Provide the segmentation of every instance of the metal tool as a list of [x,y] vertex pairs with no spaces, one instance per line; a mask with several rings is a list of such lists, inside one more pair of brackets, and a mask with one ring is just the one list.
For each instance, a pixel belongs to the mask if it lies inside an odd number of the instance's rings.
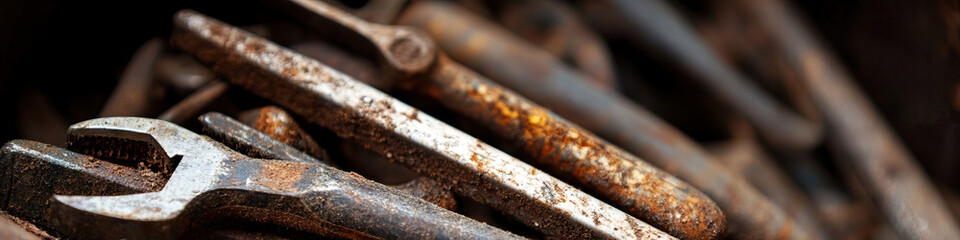
[[781,56],[795,69],[801,71],[802,81],[809,89],[816,105],[823,115],[826,124],[831,130],[828,141],[858,178],[895,231],[902,237],[912,239],[945,239],[960,236],[960,228],[941,197],[914,159],[871,105],[866,95],[858,89],[838,60],[831,56],[793,12],[788,9],[783,1],[747,1],[751,14],[765,24],[782,52]]
[[779,148],[800,149],[808,149],[821,141],[822,127],[781,105],[716,55],[668,3],[658,0],[609,0],[612,6],[624,15],[631,30],[630,40],[641,49],[648,50],[666,59],[690,75],[730,107],[744,116],[754,127],[763,140]]
[[133,168],[101,160],[47,144],[26,140],[13,140],[4,145],[0,153],[0,188],[4,201],[3,210],[28,221],[49,229],[49,223],[45,216],[49,206],[49,200],[53,194],[104,195],[130,194],[157,190],[165,184],[162,176],[151,172],[140,172]]
[[571,64],[588,76],[587,80],[596,84],[604,89],[613,90],[618,89],[618,85],[614,71],[612,58],[606,43],[579,17],[577,12],[567,3],[556,0],[523,0],[519,1],[500,1],[500,13],[499,22],[506,28],[548,52],[555,57]]
[[[508,57],[486,58],[479,56],[486,55],[513,56],[513,53],[530,47],[522,47],[491,25],[465,11],[447,3],[423,1],[415,3],[406,9],[399,22],[423,28],[440,42],[446,42],[447,48],[463,55],[462,59],[484,63],[487,69],[495,65],[509,70],[495,70],[502,73],[523,72],[513,77],[493,75],[492,78],[548,107],[559,115],[605,138],[697,187],[719,205],[727,219],[727,233],[743,238],[771,238],[784,237],[806,239],[816,235],[816,230],[795,224],[792,218],[759,192],[743,178],[715,160],[699,146],[679,131],[652,114],[621,96],[600,90],[568,71],[555,70],[560,68],[543,66],[533,67],[520,67],[510,64]],[[491,96],[483,99],[499,100],[496,94],[485,94]],[[443,89],[451,89],[454,85],[446,84]],[[459,74],[453,79],[466,78]],[[506,108],[508,114],[515,108]],[[440,103],[448,104],[450,100],[445,100]],[[501,109],[494,104],[492,109]],[[529,76],[522,79],[518,75]]]
[[[400,66],[385,60],[380,64],[395,76],[415,76],[407,78],[392,78],[403,88],[423,93],[450,109],[477,121],[525,152],[526,156],[551,173],[568,179],[624,209],[631,214],[678,237],[708,239],[718,237],[725,225],[725,219],[717,206],[705,195],[681,181],[635,157],[601,140],[590,133],[558,118],[547,110],[465,68],[432,50],[432,44],[415,46],[422,53],[409,61],[419,64],[419,69]],[[370,29],[403,29],[398,27],[359,22],[347,15],[332,13],[337,10],[311,1],[289,1],[287,8],[299,7],[304,9],[290,11],[305,19],[317,16],[331,19],[329,23],[316,21],[315,28],[322,29],[328,27],[356,34],[390,44],[389,36],[365,36],[378,31]],[[422,35],[410,34],[393,41],[404,42],[430,43],[430,39]],[[377,59],[400,59],[394,52],[381,51],[374,53]],[[382,47],[366,46],[366,48],[386,49]],[[422,66],[421,62],[433,63]],[[335,35],[349,34],[339,32]]]
[[[321,148],[317,142],[297,124],[293,117],[283,110],[275,106],[267,106],[242,112],[239,117],[242,122],[251,127],[274,139],[310,155],[330,166],[335,166],[327,153],[326,149]],[[201,117],[201,123],[206,118]]]
[[[190,11],[181,11],[175,18],[174,44],[197,57],[234,83],[275,102],[317,124],[327,127],[342,137],[360,140],[370,148],[422,174],[452,186],[458,193],[490,206],[548,235],[575,238],[673,238],[665,233],[528,165],[385,94],[312,60],[233,27]],[[393,75],[408,77],[424,73],[416,70],[429,67],[433,61],[422,57],[432,53],[428,38],[412,37],[418,32],[410,28],[387,28],[362,22],[340,11],[312,1],[312,6],[324,6],[319,10],[338,17],[324,20],[349,19],[346,26],[355,26],[358,31],[346,29],[356,36],[378,36],[374,38],[360,38],[374,42],[380,51],[392,53],[384,57],[384,62],[392,63]]]
[[358,231],[357,235],[390,238],[412,237],[419,238],[481,238],[514,239],[519,237],[467,218],[393,189],[321,164],[287,161],[269,161],[251,158],[233,151],[219,143],[168,122],[152,119],[128,117],[117,117],[88,120],[71,126],[68,134],[74,143],[93,142],[98,144],[73,144],[89,152],[101,154],[108,150],[115,156],[153,157],[165,161],[178,162],[176,169],[161,190],[154,192],[113,196],[74,196],[56,195],[51,200],[50,220],[60,232],[79,238],[116,238],[138,236],[157,238],[178,238],[192,219],[206,212],[223,207],[244,207],[277,211],[311,220],[329,229],[346,228]]
[[[275,138],[264,133],[260,130],[250,128],[237,121],[222,114],[213,112],[202,115],[200,119],[204,133],[225,144],[235,150],[243,154],[260,158],[285,160],[291,161],[327,164],[329,162],[320,160],[303,151],[279,141]],[[421,177],[393,188],[435,204],[445,209],[453,211],[457,208],[456,200],[453,195],[447,188],[432,180]],[[275,110],[283,111],[276,108]]]

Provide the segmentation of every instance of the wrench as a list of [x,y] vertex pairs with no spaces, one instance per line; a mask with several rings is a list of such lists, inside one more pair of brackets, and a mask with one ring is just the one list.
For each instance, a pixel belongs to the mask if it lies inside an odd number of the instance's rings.
[[321,164],[286,161],[268,161],[248,157],[233,151],[222,144],[165,121],[131,117],[116,117],[88,120],[71,126],[68,133],[73,143],[94,142],[98,144],[73,144],[89,152],[102,153],[106,151],[141,151],[135,152],[117,152],[114,156],[130,156],[145,152],[152,153],[143,156],[158,158],[162,161],[178,162],[176,169],[160,191],[114,196],[78,196],[56,195],[50,200],[51,223],[61,232],[79,238],[120,238],[125,237],[178,238],[194,218],[207,212],[226,207],[245,209],[253,208],[277,211],[315,221],[305,221],[301,225],[318,224],[328,229],[336,229],[339,225],[344,232],[357,231],[354,237],[409,238],[471,238],[515,239],[519,237],[459,215],[393,189]]
[[[576,238],[673,238],[665,233],[583,192],[413,108],[387,95],[317,62],[231,26],[191,11],[181,11],[175,18],[174,44],[199,58],[232,82],[263,97],[270,99],[315,123],[329,128],[342,137],[356,139],[368,144],[370,148],[429,177],[454,186],[460,194],[490,206],[550,236]],[[428,46],[429,38],[409,37],[417,32],[409,28],[391,29],[381,28],[375,39],[363,38],[378,43],[379,50],[393,53],[383,61],[395,63],[396,69],[392,74],[399,77],[414,77],[423,73],[409,70],[429,67],[431,60],[418,57],[432,52],[420,46]],[[326,8],[333,14],[349,17],[344,13],[331,8]],[[352,18],[351,24],[363,24],[359,20]]]

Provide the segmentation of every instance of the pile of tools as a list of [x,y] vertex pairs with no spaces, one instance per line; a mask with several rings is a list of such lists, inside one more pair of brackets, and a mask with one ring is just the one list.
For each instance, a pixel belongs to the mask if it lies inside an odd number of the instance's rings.
[[871,238],[944,239],[960,237],[960,226],[941,194],[839,62],[787,4],[779,0],[733,0],[710,6],[714,18],[690,20],[665,0],[556,1],[552,0],[494,1],[371,0],[357,6],[337,1],[283,0],[252,3],[263,11],[254,24],[231,24],[197,10],[182,9],[172,16],[172,29],[145,43],[133,56],[97,117],[69,125],[41,93],[28,92],[19,117],[29,140],[8,141],[0,151],[0,189],[4,200],[0,236],[5,239],[225,238],[472,239],[558,238],[595,239],[854,239]]

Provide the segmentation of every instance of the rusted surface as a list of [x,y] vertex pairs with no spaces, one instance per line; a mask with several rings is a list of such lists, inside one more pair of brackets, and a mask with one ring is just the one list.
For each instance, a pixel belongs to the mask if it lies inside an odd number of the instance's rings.
[[[286,1],[271,1],[270,3],[276,5],[309,24],[324,26],[320,31],[325,34],[333,36],[344,45],[353,47],[362,53],[367,54],[371,57],[377,57],[380,63],[390,65],[384,69],[392,70],[384,74],[403,79],[421,76],[433,63],[434,45],[430,39],[422,37],[424,33],[418,29],[410,27],[395,27],[367,22],[344,11],[333,7],[323,2],[308,0],[288,0]],[[392,53],[388,55],[377,54],[381,52]]]
[[656,0],[609,0],[612,9],[624,17],[630,30],[629,40],[641,49],[646,50],[666,59],[670,64],[687,73],[727,105],[744,116],[755,127],[758,134],[766,141],[779,148],[800,149],[807,149],[820,142],[822,130],[820,126],[785,107],[755,85],[721,58],[716,55],[685,20],[667,2]]
[[474,119],[515,145],[520,146],[525,155],[554,175],[569,179],[633,215],[679,238],[690,239],[714,239],[720,237],[726,225],[724,215],[712,200],[698,190],[629,153],[560,118],[555,117],[553,113],[506,89],[441,56],[434,72],[422,86],[416,86],[449,108]]
[[571,63],[586,75],[590,81],[605,89],[618,89],[611,56],[605,42],[583,22],[572,7],[566,3],[555,0],[524,0],[522,1],[504,1],[500,14],[499,21],[502,25],[519,36],[549,52],[555,57]]
[[[0,239],[15,240],[37,240],[44,239],[36,234],[26,229],[33,226],[24,226],[18,223],[15,218],[9,215],[4,212],[0,211]],[[44,233],[46,238],[52,238],[52,237]],[[34,231],[40,231],[38,228]]]
[[799,224],[818,231],[810,233],[819,239],[826,239],[830,234],[822,222],[818,211],[804,192],[790,179],[788,174],[773,162],[773,158],[766,153],[758,141],[748,123],[738,116],[727,116],[727,130],[731,137],[725,141],[708,146],[712,155],[730,169],[745,178],[750,184],[754,186],[773,203],[786,211]]
[[[623,151],[562,120],[554,119],[548,111],[458,65],[442,56],[433,68],[424,87],[417,85],[417,79],[410,79],[404,85],[424,92],[451,109],[481,122],[516,145],[532,153],[529,157],[536,159],[538,164],[545,167],[553,174],[570,178],[635,216],[678,237],[704,239],[717,238],[723,231],[725,219],[717,206],[703,194],[675,178]],[[413,120],[418,120],[418,111],[406,116]],[[393,52],[382,52],[379,54],[390,56]],[[544,59],[556,61],[547,54]]]
[[[482,238],[513,239],[517,236],[475,221],[356,175],[340,171],[321,164],[290,161],[268,161],[248,157],[233,151],[219,143],[168,122],[152,119],[128,117],[91,119],[71,126],[70,140],[80,142],[92,139],[116,139],[119,143],[140,142],[163,152],[158,158],[180,159],[178,166],[161,191],[113,196],[75,196],[55,195],[51,200],[50,221],[59,232],[75,238],[119,238],[124,237],[181,238],[190,222],[210,211],[230,207],[244,207],[274,211],[300,217],[292,218],[266,214],[251,214],[247,217],[274,218],[278,221],[295,221],[290,226],[314,226],[346,236],[369,236],[385,238],[413,237],[418,238]],[[72,145],[93,148],[109,148],[114,146]],[[90,150],[95,153],[101,153],[105,150]],[[116,155],[128,155],[132,153],[121,153]]]
[[0,180],[0,192],[4,201],[3,210],[28,221],[49,229],[48,219],[44,217],[49,207],[49,199],[55,194],[114,195],[153,191],[159,190],[164,184],[163,176],[147,170],[140,170],[101,160],[47,144],[25,140],[15,140],[7,143],[0,151],[0,166],[3,170]]
[[[619,96],[605,92],[555,68],[526,66],[522,68],[516,66],[524,56],[507,54],[518,50],[497,42],[490,32],[477,30],[489,27],[485,24],[479,24],[479,19],[463,17],[469,13],[441,3],[420,2],[407,9],[401,22],[422,27],[436,39],[443,47],[461,56],[459,60],[475,63],[474,67],[494,80],[553,110],[558,114],[603,137],[684,180],[704,192],[719,205],[727,219],[728,233],[735,237],[749,239],[761,239],[782,238],[805,239],[815,236],[813,230],[795,224],[793,219],[754,188],[744,179],[715,160],[696,144],[674,128],[638,106]],[[510,60],[481,57],[500,51],[499,56],[511,56]],[[471,36],[472,41],[465,41],[458,36]],[[516,75],[504,75],[504,73],[521,72]],[[510,76],[526,76],[524,79]],[[449,19],[460,19],[463,21],[453,21]],[[492,68],[510,69],[506,71]]]
[[154,86],[153,75],[153,67],[155,62],[162,52],[164,48],[164,41],[157,39],[151,39],[137,50],[121,77],[116,88],[105,104],[99,116],[146,116],[150,114],[152,103],[156,101],[153,93],[150,88]]
[[157,118],[163,120],[168,121],[182,125],[194,120],[198,116],[215,101],[225,95],[230,85],[222,81],[214,81],[193,93],[158,116]]
[[749,1],[751,14],[765,22],[791,66],[802,71],[803,83],[809,87],[816,106],[822,112],[826,124],[832,130],[827,140],[851,168],[878,207],[882,210],[891,226],[901,237],[919,239],[942,239],[960,236],[957,221],[950,215],[945,203],[918,165],[874,109],[866,97],[856,86],[843,67],[820,44],[815,37],[781,1]]
[[321,148],[312,137],[303,130],[297,123],[294,118],[283,110],[275,106],[269,106],[251,110],[241,113],[239,119],[247,125],[283,143],[306,153],[324,162],[329,165],[332,163],[325,149]]
[[[227,77],[231,82],[278,103],[314,123],[327,127],[342,137],[362,141],[370,148],[425,175],[452,186],[461,194],[492,207],[549,236],[561,236],[571,238],[672,238],[667,234],[612,207],[504,153],[372,88],[315,61],[225,24],[192,12],[185,11],[178,14],[175,21],[174,44],[212,66],[214,71]],[[311,7],[324,8],[321,12],[333,11],[325,5],[312,3]]]
[[311,58],[315,59],[356,79],[383,91],[389,90],[393,86],[393,82],[389,79],[382,76],[379,70],[372,61],[360,57],[325,42],[316,41],[312,42],[301,43],[291,46],[291,49]]
[[[330,162],[328,155],[325,161],[307,154],[301,150],[281,142],[255,129],[244,125],[237,121],[222,114],[213,112],[199,117],[204,133],[225,144],[235,150],[246,155],[260,158],[326,164]],[[394,188],[437,205],[445,209],[452,211],[456,209],[456,200],[451,191],[432,180],[424,178],[419,178]]]
[[435,204],[445,209],[453,211],[457,211],[457,203],[455,197],[452,192],[447,189],[448,188],[429,178],[420,177],[403,184],[394,186],[397,189],[411,195],[416,196],[427,201]]

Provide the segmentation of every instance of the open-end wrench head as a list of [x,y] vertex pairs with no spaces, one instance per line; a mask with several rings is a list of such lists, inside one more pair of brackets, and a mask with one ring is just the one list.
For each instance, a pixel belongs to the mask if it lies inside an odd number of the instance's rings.
[[[243,156],[216,142],[174,124],[160,120],[132,117],[110,117],[90,120],[78,123],[69,128],[68,133],[72,146],[84,146],[82,150],[96,155],[129,156],[147,153],[156,153],[157,157],[169,162],[179,161],[175,172],[171,175],[167,185],[159,192],[117,196],[54,196],[53,201],[83,211],[116,218],[147,221],[174,219],[195,196],[216,186],[220,176],[228,173],[227,161]],[[126,146],[149,146],[147,151]],[[114,151],[137,151],[141,152],[111,152]],[[94,140],[94,144],[87,144]]]

